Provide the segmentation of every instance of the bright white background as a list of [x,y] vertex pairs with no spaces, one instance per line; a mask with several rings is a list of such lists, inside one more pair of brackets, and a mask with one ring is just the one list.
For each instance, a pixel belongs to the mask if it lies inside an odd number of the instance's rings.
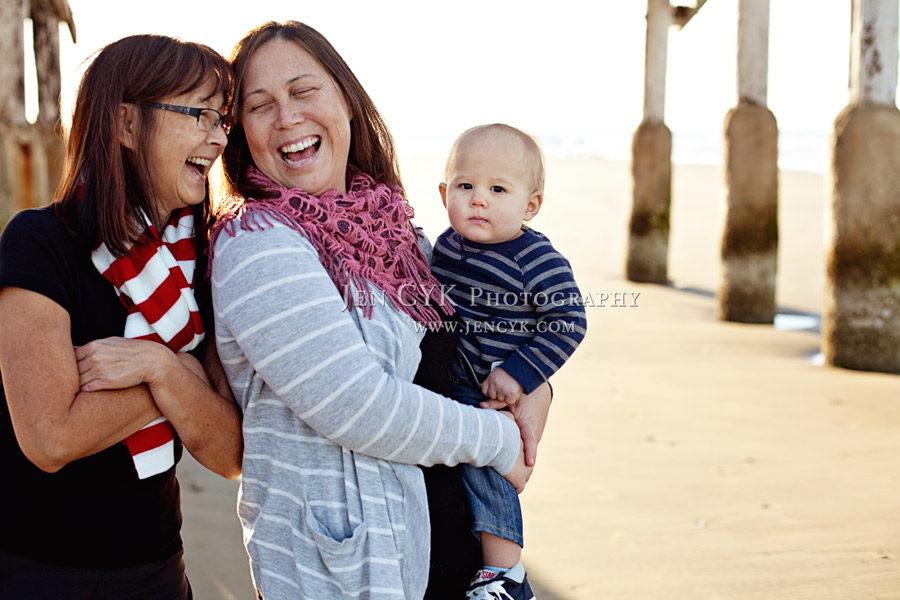
[[[404,140],[432,137],[451,138],[467,127],[483,122],[504,121],[542,136],[632,132],[642,118],[645,0],[456,0],[442,3],[413,0],[333,0],[328,2],[155,0],[143,3],[114,0],[69,0],[77,27],[78,43],[73,45],[65,28],[62,33],[63,119],[68,120],[71,101],[85,60],[101,46],[132,33],[161,33],[207,44],[227,55],[235,42],[249,29],[267,20],[298,19],[320,30],[342,54],[382,111],[402,148]],[[769,104],[783,131],[826,131],[847,100],[850,0],[771,0]],[[737,0],[710,0],[683,31],[670,30],[666,123],[676,132],[720,132],[726,110],[736,103],[735,83]]]

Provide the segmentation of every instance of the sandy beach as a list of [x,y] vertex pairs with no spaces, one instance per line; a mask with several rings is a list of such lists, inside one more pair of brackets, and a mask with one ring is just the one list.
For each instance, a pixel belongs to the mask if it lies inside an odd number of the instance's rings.
[[[583,294],[595,302],[588,310],[589,334],[570,362],[554,377],[555,399],[533,477],[522,497],[526,544],[523,557],[540,600],[801,600],[900,599],[900,377],[817,366],[811,359],[819,350],[818,325],[796,330],[724,323],[715,319],[724,190],[721,167],[675,165],[669,263],[670,285],[634,284],[623,279],[631,187],[629,164],[588,158],[550,159],[545,203],[533,226],[547,234],[572,264]],[[197,600],[253,598],[235,510],[236,483],[218,479],[187,459],[179,469],[183,492],[187,565]],[[824,282],[824,208],[827,196],[824,176],[782,171],[779,184],[780,236],[777,302],[780,312],[819,316]],[[447,225],[437,190],[443,167],[443,157],[400,156],[404,179],[420,225],[433,238]]]

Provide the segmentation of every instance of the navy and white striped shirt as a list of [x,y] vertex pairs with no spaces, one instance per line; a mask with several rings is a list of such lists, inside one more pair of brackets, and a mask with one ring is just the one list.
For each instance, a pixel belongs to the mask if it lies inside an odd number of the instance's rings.
[[469,359],[481,383],[497,364],[518,381],[529,394],[560,368],[582,340],[586,331],[586,317],[582,298],[569,263],[551,244],[543,234],[523,226],[523,234],[512,240],[498,244],[482,244],[467,240],[449,228],[437,240],[434,247],[432,269],[461,317],[460,349]]

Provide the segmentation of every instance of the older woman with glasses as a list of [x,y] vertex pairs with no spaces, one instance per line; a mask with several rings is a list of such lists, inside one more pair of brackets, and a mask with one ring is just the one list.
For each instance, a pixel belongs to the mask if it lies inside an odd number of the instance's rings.
[[[294,21],[265,24],[247,34],[236,46],[231,59],[235,73],[234,130],[223,160],[234,202],[224,213],[213,236],[212,283],[219,354],[243,412],[244,462],[238,509],[257,593],[266,600],[423,598],[429,578],[429,517],[426,487],[420,465],[469,463],[494,467],[521,490],[531,472],[524,462],[521,434],[514,421],[498,412],[463,405],[411,383],[420,361],[419,345],[424,330],[450,311],[429,268],[427,243],[409,221],[413,212],[405,200],[389,131],[361,84],[329,42],[312,28]],[[451,590],[437,589],[437,597],[452,597]],[[542,402],[550,400],[544,385]]]
[[204,276],[210,205],[206,175],[226,146],[230,120],[223,116],[230,95],[231,72],[226,60],[208,47],[160,36],[132,36],[104,47],[86,70],[77,96],[67,150],[65,179],[50,207],[22,211],[9,222],[0,238],[0,448],[6,485],[0,497],[0,511],[5,517],[0,544],[0,597],[31,599],[191,599],[182,553],[179,487],[174,471],[184,446],[204,466],[228,479],[239,476],[242,450],[240,413],[222,376],[212,339],[211,300]]

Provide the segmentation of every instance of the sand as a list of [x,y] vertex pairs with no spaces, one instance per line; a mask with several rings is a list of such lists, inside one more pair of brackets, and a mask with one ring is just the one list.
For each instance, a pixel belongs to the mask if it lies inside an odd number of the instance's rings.
[[[526,529],[524,559],[539,599],[713,600],[900,599],[900,377],[817,366],[810,358],[818,352],[820,340],[815,319],[810,329],[793,330],[718,322],[715,295],[719,274],[718,253],[724,194],[721,167],[675,166],[668,285],[634,284],[623,279],[631,184],[629,166],[593,158],[551,159],[544,208],[534,223],[571,261],[582,291],[596,303],[588,309],[589,335],[569,363],[553,378],[556,397],[533,477],[522,497]],[[236,483],[223,481],[188,460],[181,468],[188,568],[198,600],[252,598],[234,505]],[[780,245],[777,301],[781,311],[816,316],[821,312],[824,264],[823,217],[827,195],[823,176],[783,171],[780,180]],[[417,210],[417,221],[432,238],[446,225],[436,187],[441,178],[442,157],[401,156],[408,194]]]

